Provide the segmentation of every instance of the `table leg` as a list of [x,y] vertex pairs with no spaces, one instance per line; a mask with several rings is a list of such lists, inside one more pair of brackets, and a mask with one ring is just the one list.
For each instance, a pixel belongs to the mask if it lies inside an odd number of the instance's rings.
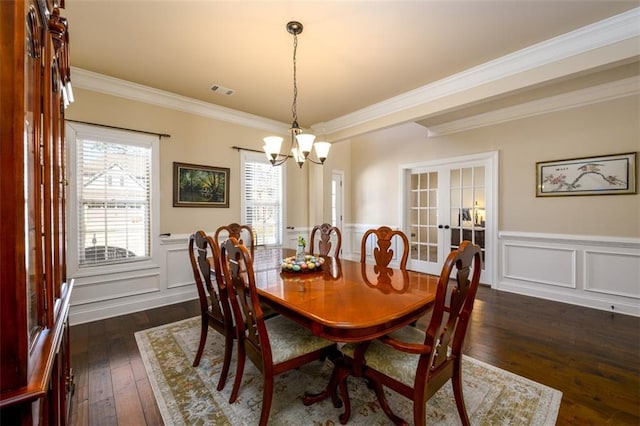
[[[307,406],[323,400],[330,396],[335,408],[342,408],[342,402],[338,396],[337,391],[339,383],[339,373],[345,368],[341,368],[344,364],[341,352],[337,350],[330,355],[330,359],[334,366],[328,385],[322,392],[316,394],[306,393],[303,398],[303,403]],[[348,396],[343,391],[343,397]]]

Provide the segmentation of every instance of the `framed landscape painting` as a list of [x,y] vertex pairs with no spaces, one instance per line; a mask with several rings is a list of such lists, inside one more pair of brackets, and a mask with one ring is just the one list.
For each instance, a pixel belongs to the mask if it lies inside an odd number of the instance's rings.
[[602,195],[621,194],[631,194],[636,193],[636,153],[630,153],[552,161],[536,162],[536,177],[537,183],[536,196]]
[[229,207],[229,177],[230,169],[210,166],[180,163],[174,162],[173,181],[174,186],[173,191],[173,207]]

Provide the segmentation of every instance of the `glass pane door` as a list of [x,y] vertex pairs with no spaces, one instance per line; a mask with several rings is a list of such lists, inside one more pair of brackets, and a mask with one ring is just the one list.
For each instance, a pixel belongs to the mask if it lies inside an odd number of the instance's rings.
[[409,222],[410,232],[409,237],[411,249],[410,254],[411,263],[415,269],[421,270],[428,268],[428,264],[438,264],[438,253],[439,239],[437,223],[438,205],[438,171],[424,172],[412,171],[410,177],[410,205]]
[[485,174],[484,166],[454,168],[450,169],[450,216],[449,220],[451,233],[449,246],[447,252],[457,249],[462,241],[467,240],[479,245],[482,249],[482,255],[483,261],[485,256],[485,223],[486,219]]

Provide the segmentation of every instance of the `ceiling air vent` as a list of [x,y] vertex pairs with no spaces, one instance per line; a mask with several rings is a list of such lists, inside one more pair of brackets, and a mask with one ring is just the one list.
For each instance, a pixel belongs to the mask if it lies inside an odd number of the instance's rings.
[[224,95],[229,96],[234,94],[235,90],[216,84],[215,84],[211,86],[211,91]]

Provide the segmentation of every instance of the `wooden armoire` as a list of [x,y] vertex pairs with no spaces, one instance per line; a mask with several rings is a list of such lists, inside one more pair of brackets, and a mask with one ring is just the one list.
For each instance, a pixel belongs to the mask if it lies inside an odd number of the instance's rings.
[[61,15],[65,0],[0,0],[0,212],[0,423],[10,425],[65,425],[68,421],[73,379],[69,356],[69,337],[68,312],[73,283],[66,278],[65,193],[66,189],[64,127],[64,108],[73,98],[70,82],[68,22]]

